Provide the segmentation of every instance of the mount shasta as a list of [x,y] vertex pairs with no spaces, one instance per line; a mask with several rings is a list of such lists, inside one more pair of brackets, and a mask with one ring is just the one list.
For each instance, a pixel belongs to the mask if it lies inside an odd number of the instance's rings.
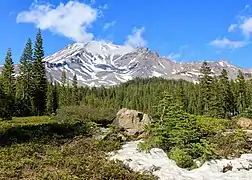
[[[94,41],[87,43],[76,43],[69,45],[65,48],[49,56],[44,59],[48,78],[51,75],[55,81],[60,82],[62,71],[65,70],[68,82],[72,82],[74,74],[76,74],[79,85],[96,86],[102,86],[100,85],[108,86],[115,85],[132,79],[138,77],[146,78],[147,77],[161,77],[169,79],[183,79],[188,81],[197,82],[200,74],[200,70],[202,62],[181,63],[172,61],[166,58],[161,57],[155,52],[153,52],[147,48],[137,48],[135,49],[129,46],[120,46],[102,42]],[[231,64],[226,61],[213,61],[208,63],[215,75],[219,75],[224,67],[227,71],[230,78],[235,78],[240,70],[244,73],[247,78],[252,73],[252,69],[248,69],[240,68]],[[16,70],[18,74],[18,67],[16,64]],[[1,70],[3,66],[0,66],[0,72]]]

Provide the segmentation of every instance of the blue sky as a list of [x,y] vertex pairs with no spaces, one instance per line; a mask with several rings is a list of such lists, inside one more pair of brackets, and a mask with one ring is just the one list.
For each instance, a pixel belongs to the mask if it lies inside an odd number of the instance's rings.
[[165,56],[180,62],[196,61],[203,60],[227,60],[236,65],[243,67],[252,67],[252,3],[250,0],[228,1],[211,0],[211,1],[194,0],[190,1],[182,0],[171,1],[163,0],[156,1],[148,0],[87,0],[83,1],[49,0],[27,0],[23,1],[11,0],[2,0],[0,11],[0,19],[2,23],[0,30],[0,64],[3,64],[5,55],[8,48],[12,48],[14,62],[17,63],[25,45],[27,38],[30,37],[34,40],[37,26],[42,29],[44,40],[45,54],[49,55],[64,47],[70,43],[76,42],[87,42],[93,40],[109,41],[115,44],[123,45],[128,44],[132,46],[144,46],[148,47],[152,50],[158,52],[161,56]]

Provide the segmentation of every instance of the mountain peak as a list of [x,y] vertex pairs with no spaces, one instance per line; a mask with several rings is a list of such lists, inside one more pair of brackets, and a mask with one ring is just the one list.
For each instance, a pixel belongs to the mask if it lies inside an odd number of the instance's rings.
[[[79,85],[96,86],[102,86],[100,85],[108,86],[115,85],[137,77],[145,78],[150,77],[162,77],[168,79],[182,79],[197,83],[202,63],[198,61],[189,63],[175,62],[169,60],[165,58],[160,57],[156,52],[152,52],[149,48],[141,47],[135,49],[130,46],[124,45],[115,45],[109,42],[99,41],[92,41],[87,43],[76,43],[69,45],[65,48],[49,56],[44,59],[48,78],[49,78],[51,74],[55,81],[60,82],[62,71],[65,69],[69,83],[71,83],[74,75],[76,74]],[[252,73],[252,69],[243,69],[235,66],[224,60],[220,60],[218,61],[208,61],[213,73],[218,76],[224,68],[228,70],[228,74],[231,79],[236,78],[239,70],[242,70],[245,75]],[[2,68],[0,65],[0,72]]]
[[234,65],[233,65],[229,62],[226,60],[220,60],[216,62],[222,67],[234,67]]

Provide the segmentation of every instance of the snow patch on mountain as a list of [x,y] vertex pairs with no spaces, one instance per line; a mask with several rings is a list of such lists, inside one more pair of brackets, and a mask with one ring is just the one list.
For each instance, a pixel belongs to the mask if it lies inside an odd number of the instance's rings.
[[[176,62],[161,57],[156,53],[147,48],[141,47],[135,49],[130,46],[124,45],[115,45],[111,43],[102,41],[92,41],[88,43],[76,43],[69,45],[65,48],[49,56],[44,59],[48,78],[52,76],[55,81],[60,82],[62,71],[66,70],[67,80],[71,84],[74,75],[76,74],[79,85],[98,86],[102,85],[107,86],[115,85],[139,77],[145,78],[150,77],[163,77],[169,79],[182,79],[194,82],[198,82],[198,78],[200,74],[200,69],[203,62],[192,62],[188,63]],[[242,70],[247,78],[252,73],[252,69],[242,69],[222,60],[223,61],[208,61],[214,75],[219,76],[223,68],[227,69],[229,77],[232,79],[236,78],[239,70]],[[16,73],[18,74],[18,66],[15,64]],[[3,66],[0,64],[0,73]]]

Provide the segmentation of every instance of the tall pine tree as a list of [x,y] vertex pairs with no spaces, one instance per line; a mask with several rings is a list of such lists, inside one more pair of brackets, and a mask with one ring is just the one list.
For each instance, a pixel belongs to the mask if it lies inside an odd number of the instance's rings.
[[5,59],[5,63],[2,72],[2,82],[3,90],[4,94],[8,97],[8,101],[6,109],[6,113],[7,119],[11,119],[11,117],[13,113],[15,89],[15,85],[14,68],[12,57],[11,49],[9,48],[7,52],[6,58]]
[[219,82],[217,78],[218,77],[214,77],[212,82],[211,85],[211,95],[209,105],[209,109],[206,113],[207,116],[219,118],[221,116],[220,111],[221,107],[220,96],[220,87]]
[[46,111],[49,115],[50,114],[54,113],[54,89],[52,77],[50,74],[50,82],[48,82],[47,89],[47,96],[46,107]]
[[20,75],[18,79],[19,88],[17,95],[17,99],[19,99],[21,103],[22,110],[21,114],[22,116],[26,116],[31,115],[32,111],[32,90],[31,88],[33,83],[32,82],[32,67],[33,59],[32,54],[33,56],[32,46],[32,42],[30,38],[27,41],[27,42],[22,55],[20,59]]
[[59,106],[62,107],[67,106],[67,94],[66,79],[66,72],[64,68],[63,69],[61,77],[61,85],[59,91],[60,91],[59,94]]
[[211,90],[212,83],[213,79],[211,69],[207,62],[203,62],[202,66],[200,70],[200,71],[202,75],[200,77],[200,98],[199,96],[201,103],[201,108],[200,110],[201,114],[207,114],[209,110],[210,106],[211,96],[212,91]]
[[13,63],[11,49],[9,48],[7,52],[6,58],[5,59],[5,63],[2,72],[2,81],[4,92],[9,96],[14,96],[15,88],[14,66]]
[[240,113],[244,111],[247,107],[247,101],[246,103],[247,97],[246,83],[243,73],[242,74],[241,70],[239,70],[238,75],[236,81],[237,93],[236,91],[237,99],[237,107],[238,113]]
[[233,96],[232,91],[231,93],[231,88],[230,83],[228,77],[227,71],[224,69],[223,69],[219,78],[219,84],[220,96],[221,108],[220,110],[221,118],[230,118],[231,116],[233,104],[234,103]]
[[[3,89],[2,80],[1,74],[0,76],[0,118],[5,119],[6,115],[6,112],[8,115],[8,109],[7,109],[6,109],[8,101],[7,103],[7,100],[6,95]],[[7,110],[7,112],[5,111]]]
[[72,104],[75,105],[79,105],[80,104],[79,99],[78,86],[76,73],[73,78],[73,83],[72,84],[73,88],[72,93]]
[[32,71],[33,69],[33,73],[34,93],[34,103],[36,110],[36,114],[39,115],[43,115],[44,112],[45,114],[46,104],[46,97],[47,85],[47,81],[45,67],[43,60],[44,56],[43,43],[43,41],[40,29],[39,28],[36,37],[35,45],[34,50],[34,55],[33,59],[34,61]]

